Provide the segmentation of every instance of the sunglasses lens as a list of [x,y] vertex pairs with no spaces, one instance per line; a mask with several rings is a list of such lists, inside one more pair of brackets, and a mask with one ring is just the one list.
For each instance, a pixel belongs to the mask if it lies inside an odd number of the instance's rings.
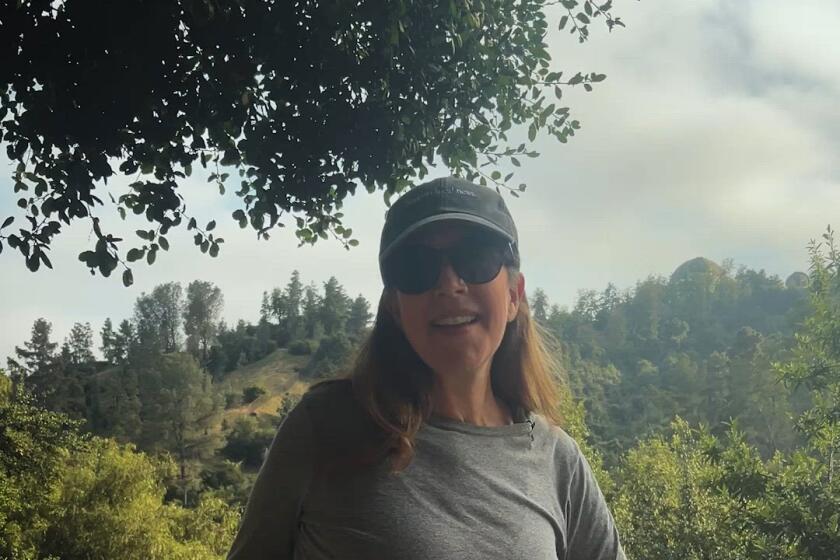
[[419,294],[431,289],[437,284],[445,254],[457,275],[467,284],[484,284],[494,279],[508,258],[506,249],[496,244],[488,244],[486,240],[481,242],[466,242],[454,248],[444,251],[421,245],[411,245],[403,247],[390,257],[385,265],[386,281],[400,291],[407,294]]
[[493,280],[498,274],[505,259],[503,250],[496,246],[484,244],[467,244],[454,251],[451,258],[454,270],[466,283],[475,284],[482,284]]
[[401,249],[389,258],[386,264],[386,280],[400,291],[407,294],[419,294],[433,288],[437,282],[441,267],[441,256],[438,251],[429,247],[416,246],[407,246]]

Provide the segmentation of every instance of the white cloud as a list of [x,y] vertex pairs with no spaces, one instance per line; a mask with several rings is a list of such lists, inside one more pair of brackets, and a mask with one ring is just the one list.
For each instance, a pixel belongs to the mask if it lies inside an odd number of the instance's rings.
[[774,76],[804,80],[821,81],[832,86],[836,91],[840,91],[840,42],[837,37],[840,26],[840,4],[832,0],[801,0],[794,2],[783,0],[763,0],[759,2],[754,0],[746,5],[744,23],[752,40],[751,48],[756,61],[765,72]]

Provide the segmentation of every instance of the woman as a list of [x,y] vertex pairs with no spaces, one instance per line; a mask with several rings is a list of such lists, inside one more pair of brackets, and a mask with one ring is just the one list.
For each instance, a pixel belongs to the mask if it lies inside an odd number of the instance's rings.
[[557,426],[559,399],[548,356],[532,323],[525,298],[524,276],[520,273],[516,228],[503,200],[495,191],[455,178],[443,178],[418,186],[401,197],[389,210],[382,233],[379,261],[384,287],[373,328],[348,379],[327,381],[313,387],[280,426],[254,487],[229,559],[489,559],[544,559],[615,560],[624,558],[613,519],[588,465],[574,441]]

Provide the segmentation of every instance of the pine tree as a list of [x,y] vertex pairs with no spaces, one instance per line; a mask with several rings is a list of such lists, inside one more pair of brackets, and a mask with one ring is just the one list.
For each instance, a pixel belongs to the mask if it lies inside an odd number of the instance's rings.
[[187,335],[187,350],[200,360],[202,364],[206,363],[209,349],[216,336],[218,317],[222,310],[223,304],[223,298],[221,290],[210,282],[196,280],[188,284],[186,302],[183,315],[184,319],[184,329]]
[[299,336],[302,309],[304,293],[304,289],[300,279],[299,271],[293,270],[290,280],[285,289],[286,319],[285,331],[288,333],[288,338],[293,339]]
[[179,466],[179,479],[184,493],[184,503],[188,502],[187,491],[190,473],[190,463],[211,457],[219,442],[219,435],[213,430],[221,405],[218,395],[213,389],[210,376],[202,371],[194,358],[185,352],[161,355],[154,366],[138,375],[138,379],[142,406],[143,433],[141,441],[147,449],[166,449],[175,455]]
[[350,301],[343,288],[335,277],[331,277],[328,281],[324,283],[324,292],[323,299],[321,303],[319,316],[324,328],[325,334],[329,335],[344,332],[345,330],[347,318],[349,314]]
[[305,336],[308,338],[314,338],[317,329],[320,322],[319,313],[321,301],[314,284],[309,284],[304,290],[304,296],[302,304],[302,319]]
[[34,323],[31,332],[30,340],[24,343],[24,348],[15,347],[15,352],[18,357],[23,363],[19,365],[19,362],[13,360],[13,363],[21,367],[26,375],[31,375],[48,369],[54,363],[57,343],[49,341],[53,325],[42,318],[38,318]]
[[541,288],[537,288],[534,293],[532,298],[529,301],[530,308],[532,315],[536,321],[544,325],[546,323],[548,316],[548,299],[545,293]]
[[360,294],[351,304],[346,324],[347,334],[351,337],[357,338],[362,335],[373,315],[371,314],[369,302]]
[[116,338],[117,336],[113,329],[113,326],[110,318],[105,319],[102,329],[100,330],[101,344],[100,349],[105,360],[112,364],[116,364],[119,360],[116,351]]
[[119,329],[114,340],[114,353],[115,363],[124,364],[128,362],[132,352],[137,347],[137,340],[135,330],[133,325],[129,320],[125,319],[119,324]]
[[86,323],[82,324],[77,322],[73,326],[66,340],[69,363],[75,366],[90,364],[96,360],[93,354],[93,332],[90,323]]

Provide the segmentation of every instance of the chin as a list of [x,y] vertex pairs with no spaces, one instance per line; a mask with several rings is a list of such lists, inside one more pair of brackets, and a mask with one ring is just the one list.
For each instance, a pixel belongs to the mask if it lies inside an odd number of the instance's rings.
[[435,357],[429,360],[425,360],[432,370],[445,375],[448,372],[478,371],[487,360],[477,357],[470,357],[454,354],[448,356],[437,351]]

